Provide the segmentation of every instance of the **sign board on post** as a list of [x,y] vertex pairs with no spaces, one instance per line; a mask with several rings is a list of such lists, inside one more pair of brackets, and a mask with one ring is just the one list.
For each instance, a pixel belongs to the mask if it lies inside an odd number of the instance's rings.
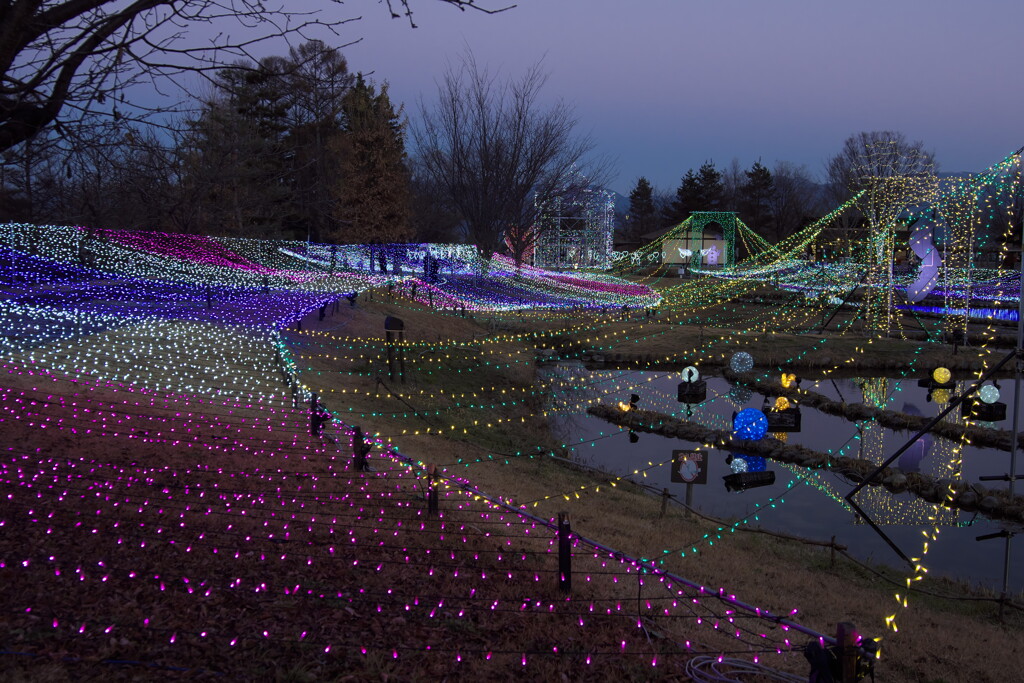
[[707,466],[706,453],[696,450],[673,450],[673,464],[670,478],[673,483],[702,484],[707,484]]

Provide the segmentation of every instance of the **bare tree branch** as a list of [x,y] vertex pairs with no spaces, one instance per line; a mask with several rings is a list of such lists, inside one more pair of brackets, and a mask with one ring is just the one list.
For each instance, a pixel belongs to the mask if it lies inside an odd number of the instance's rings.
[[[260,61],[251,48],[267,40],[296,36],[306,41],[326,33],[337,35],[340,27],[358,17],[336,17],[339,0],[319,0],[309,9],[297,9],[286,0],[81,0],[10,0],[0,3],[0,151],[7,150],[54,126],[67,130],[93,115],[115,116],[109,102],[120,101],[125,109],[118,114],[138,121],[153,112],[131,106],[123,93],[133,85],[175,78],[183,74],[215,72],[239,60]],[[434,0],[463,10],[472,9],[487,13],[501,12],[509,7],[491,9],[478,5],[476,0]],[[222,30],[202,43],[188,37],[204,26]],[[405,16],[412,20],[411,0],[399,0]]]
[[438,101],[432,110],[421,104],[421,125],[413,130],[422,166],[442,190],[450,205],[456,209],[483,259],[489,259],[498,248],[507,232],[522,236],[534,225],[538,208],[534,196],[551,197],[558,189],[572,190],[576,171],[581,171],[595,144],[591,137],[575,135],[577,121],[571,108],[562,101],[544,109],[539,96],[547,77],[537,65],[518,80],[499,81],[467,54],[458,68],[449,68],[438,88]]

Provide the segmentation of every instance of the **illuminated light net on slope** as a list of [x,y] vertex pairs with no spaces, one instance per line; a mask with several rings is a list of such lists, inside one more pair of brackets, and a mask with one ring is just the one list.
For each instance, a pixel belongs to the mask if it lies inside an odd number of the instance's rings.
[[[258,289],[276,285],[300,291],[307,290],[337,293],[335,280],[344,268],[337,253],[323,246],[311,247],[296,242],[288,249],[262,254],[260,246],[254,241],[248,253],[241,242],[232,245],[231,251],[256,265],[226,256],[212,245],[191,243],[188,248],[203,254],[201,258],[170,254],[166,248],[155,255],[139,259],[145,264],[145,272],[171,279],[170,274],[186,272],[199,289],[195,295],[202,305],[203,287],[207,282]],[[552,301],[548,307],[552,312],[576,305],[586,305],[587,298],[603,289],[592,283],[604,283],[609,296],[607,306],[643,301],[644,289],[630,290],[622,281],[593,279],[588,276],[560,280],[551,275],[527,271],[526,278],[538,280],[529,284],[534,291],[514,285],[473,282],[473,266],[466,264],[463,272],[456,272],[461,266],[441,275],[442,280],[451,275],[466,275],[465,282],[453,280],[442,283],[428,283],[412,272],[416,263],[400,263],[397,268],[388,260],[385,273],[375,268],[371,259],[366,258],[344,274],[363,279],[361,285],[353,286],[352,291],[381,286],[393,282],[411,293],[412,280],[420,281],[415,298],[421,302],[425,299],[424,290],[433,291],[438,298],[445,287],[462,288],[443,307],[453,309],[467,303],[477,310],[513,310],[528,304],[528,296],[533,293],[537,299],[553,290],[575,288],[578,297],[569,305]],[[730,299],[746,285],[720,282],[698,292],[681,289],[671,293],[671,303],[679,304],[692,296],[696,303]],[[105,243],[101,248],[111,261],[121,257],[128,264],[135,253],[130,245]],[[500,279],[503,266],[500,262],[495,269]],[[765,319],[763,325],[779,322]],[[74,254],[67,261],[75,263]],[[260,269],[273,267],[270,272]],[[655,296],[646,301],[657,301]]]
[[[23,526],[43,498],[51,513],[45,525],[27,524],[25,537],[46,556],[25,555],[0,561],[9,587],[45,587],[42,593],[17,589],[29,614],[43,614],[65,642],[116,634],[160,634],[170,645],[212,643],[222,648],[255,641],[268,648],[306,642],[328,652],[358,630],[347,626],[310,635],[286,624],[259,633],[221,620],[186,620],[190,607],[168,614],[133,615],[100,598],[140,578],[141,594],[158,596],[171,590],[184,603],[229,595],[245,600],[261,594],[285,595],[307,607],[319,600],[341,600],[360,609],[375,603],[378,611],[402,614],[438,595],[325,595],[273,580],[264,555],[313,583],[320,566],[334,574],[354,558],[375,562],[373,535],[365,545],[344,544],[344,554],[308,546],[323,532],[368,536],[358,526],[374,523],[389,540],[396,533],[387,524],[411,503],[382,487],[376,495],[389,510],[364,515],[367,482],[350,479],[351,493],[339,493],[339,476],[346,466],[306,437],[306,412],[293,410],[272,371],[283,363],[279,330],[296,316],[336,299],[334,273],[302,270],[300,259],[277,250],[248,257],[207,240],[102,233],[84,258],[52,229],[29,234],[34,255],[14,248],[9,283],[17,292],[8,313],[49,322],[32,331],[27,325],[7,349],[9,381],[33,385],[6,391],[7,417],[37,436],[35,424],[65,411],[46,431],[52,436],[103,439],[136,446],[123,463],[39,457],[22,444],[0,468],[7,488],[27,475],[38,481],[7,500],[2,517],[9,529]],[[680,630],[673,646],[685,651],[768,653],[792,648],[788,638],[749,628],[727,606],[732,599],[723,590],[706,594],[619,556],[579,547],[581,580],[597,586],[644,574],[656,593],[627,622],[655,617],[663,625],[706,626],[712,640],[722,633],[736,645],[705,647]],[[215,467],[224,484],[213,498],[206,495],[207,466],[179,463],[166,451],[159,467],[139,466],[141,443],[227,454],[236,451],[287,458],[323,460],[332,493],[321,495],[283,484],[291,474],[242,464],[232,470]],[[576,305],[621,304],[657,302],[646,289],[604,276],[598,279],[536,272],[530,287]],[[432,650],[445,659],[514,657],[527,667],[527,659],[571,655],[590,658],[633,655],[647,657],[651,666],[663,666],[644,638],[627,638],[610,650],[558,648]],[[598,597],[585,609],[558,608],[541,598],[512,606],[517,615],[536,610],[549,623],[552,609],[577,627],[621,613],[624,598],[635,598],[635,578],[614,602]],[[551,578],[550,559],[521,566],[510,557],[493,571],[499,580]],[[518,514],[494,520],[495,511],[459,503],[476,527],[493,522],[513,529],[523,523]],[[133,565],[158,560],[175,548],[185,549],[172,569],[142,579]],[[457,550],[436,572],[441,577],[459,577],[458,561],[481,552]],[[78,561],[99,565],[98,571],[77,569],[57,538],[79,544]],[[353,290],[386,283],[384,275],[354,272]],[[495,613],[496,604],[469,601],[457,615]],[[394,658],[427,651],[414,642],[393,647]],[[90,591],[90,604],[103,604],[104,613],[90,613],[76,597],[81,590]],[[425,554],[408,555],[396,565],[436,564]],[[85,512],[98,520],[87,529],[74,522]],[[522,557],[551,557],[545,543]],[[61,494],[46,484],[46,476],[61,478]],[[65,273],[55,291],[49,268]],[[300,471],[296,481],[316,481],[316,474]],[[488,569],[469,585],[486,587]],[[87,493],[98,483],[105,492],[98,500]],[[330,521],[312,518],[330,504]],[[66,258],[58,262],[40,256],[61,251]],[[267,311],[273,301],[292,316]],[[110,399],[109,392],[125,394],[127,403]],[[222,585],[217,578],[251,575]],[[284,549],[273,542],[281,537],[294,544]],[[417,480],[398,467],[393,476]],[[293,509],[290,519],[269,513]],[[378,565],[395,565],[390,553]],[[223,519],[210,530],[208,519]]]
[[[98,634],[145,639],[162,637],[166,646],[231,648],[247,642],[271,649],[305,643],[323,650],[351,647],[350,634],[360,631],[343,615],[321,621],[315,616],[340,604],[406,619],[473,620],[507,610],[526,615],[537,634],[572,624],[571,634],[617,618],[630,625],[655,622],[675,642],[672,652],[752,652],[755,660],[791,646],[785,624],[764,629],[734,612],[724,591],[689,586],[615,555],[575,542],[576,570],[584,587],[572,603],[529,596],[496,603],[487,597],[491,586],[514,580],[526,586],[555,579],[550,547],[544,527],[515,513],[505,512],[450,488],[441,494],[449,501],[435,546],[420,532],[423,506],[416,504],[416,477],[378,457],[373,461],[385,469],[370,479],[352,476],[346,462],[307,437],[304,412],[227,402],[217,407],[205,399],[124,388],[121,401],[87,383],[72,387],[60,376],[38,376],[35,390],[18,392],[6,417],[25,425],[39,419],[42,399],[67,411],[51,435],[88,431],[94,439],[191,447],[228,452],[239,449],[280,459],[277,469],[264,461],[239,461],[232,467],[215,466],[216,485],[209,487],[210,467],[167,450],[152,466],[139,450],[124,459],[94,460],[14,452],[0,459],[0,480],[14,492],[3,508],[4,525],[20,527],[42,505],[49,511],[45,524],[27,524],[17,550],[6,548],[0,569],[30,615],[43,615],[70,648]],[[578,648],[558,638],[555,651],[490,643],[453,648],[424,645],[412,638],[393,646],[363,645],[401,659],[415,654],[449,660],[503,658],[535,662],[549,656],[579,656],[581,666],[608,656],[642,657],[653,665],[668,666],[634,630],[612,648]],[[264,632],[219,616],[220,601],[258,611],[263,596],[302,608],[316,628],[302,628],[284,619]],[[410,589],[359,590],[359,565],[402,586],[402,571],[417,570],[424,574]],[[124,610],[104,598],[133,585],[136,607]],[[691,641],[694,632],[735,644],[711,648]],[[486,549],[477,541],[481,527],[493,541],[504,539],[507,549]],[[170,555],[178,561],[152,575],[139,569]],[[79,591],[85,591],[104,612],[83,611]],[[442,559],[429,554],[451,535]],[[632,606],[639,582],[642,602],[638,613]],[[22,586],[45,587],[46,600]],[[339,573],[348,577],[343,590],[336,587]],[[612,593],[586,596],[601,585]],[[199,604],[206,605],[205,617],[193,617]],[[84,527],[77,523],[85,514],[94,521]],[[461,590],[453,592],[446,582],[456,579]],[[65,543],[80,545],[73,557]],[[103,497],[89,493],[99,484]]]
[[10,224],[0,227],[0,241],[21,255],[45,254],[47,260],[57,261],[66,269],[83,268],[77,279],[128,278],[209,286],[222,286],[256,290],[285,290],[342,294],[388,285],[416,289],[415,300],[440,309],[494,310],[595,308],[610,307],[645,308],[657,305],[661,298],[648,288],[605,274],[578,273],[565,275],[527,266],[516,268],[509,258],[497,255],[484,267],[471,245],[310,245],[306,243],[206,237],[139,231],[121,231]]

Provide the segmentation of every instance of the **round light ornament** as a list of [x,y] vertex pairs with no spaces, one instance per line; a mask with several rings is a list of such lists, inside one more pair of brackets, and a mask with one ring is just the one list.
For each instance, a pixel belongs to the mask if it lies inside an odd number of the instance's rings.
[[685,382],[697,382],[700,378],[700,374],[697,368],[691,365],[683,369],[681,373],[681,379]]
[[738,439],[755,441],[764,438],[768,430],[768,422],[767,418],[763,412],[754,408],[747,408],[738,412],[735,416],[733,422],[733,428],[734,436]]
[[753,392],[749,387],[741,386],[732,386],[729,390],[726,396],[727,400],[737,407],[741,407],[750,401],[753,396]]
[[742,473],[748,471],[748,463],[746,459],[741,457],[734,457],[729,464],[732,472],[737,473]]
[[949,402],[950,398],[949,390],[939,388],[941,389],[935,389],[932,395],[932,400],[937,404],[944,404]]
[[740,373],[748,372],[754,368],[754,362],[752,357],[749,353],[741,351],[734,354],[730,360],[730,367],[733,372]]
[[983,403],[992,404],[998,401],[1000,397],[1000,389],[994,385],[986,383],[981,386],[978,391],[979,398]]
[[938,367],[932,372],[932,377],[935,382],[941,384],[945,384],[949,382],[952,376],[950,370],[944,367]]
[[775,399],[774,409],[777,411],[783,411],[789,409],[791,406],[790,401],[785,397],[780,396]]

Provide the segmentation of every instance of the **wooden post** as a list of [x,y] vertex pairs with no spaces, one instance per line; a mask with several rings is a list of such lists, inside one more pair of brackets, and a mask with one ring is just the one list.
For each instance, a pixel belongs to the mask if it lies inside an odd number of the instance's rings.
[[365,443],[364,436],[360,426],[356,425],[353,429],[352,445],[353,449],[353,467],[356,472],[366,471],[368,466],[367,455],[371,449],[370,445]]
[[660,513],[659,517],[663,518],[666,514],[667,506],[670,495],[668,488],[664,488],[662,494],[662,499]]
[[428,504],[428,516],[438,516],[438,496],[436,480],[436,464],[430,464],[427,466],[428,482],[427,498]]
[[559,587],[561,592],[566,595],[571,594],[571,546],[570,539],[571,529],[569,517],[567,512],[558,512],[558,519],[559,574]]
[[320,427],[318,411],[318,396],[316,392],[313,392],[311,396],[309,405],[310,417],[310,434],[313,436],[319,436],[321,427]]
[[403,385],[406,381],[405,376],[404,343],[404,331],[400,331],[398,334],[398,339],[399,345],[397,350],[400,372],[400,378]]
[[858,656],[857,640],[858,636],[854,623],[849,622],[840,622],[837,626],[836,640],[837,644],[837,653],[840,665],[840,678],[838,683],[856,683],[856,676]]
[[693,483],[689,481],[686,485],[685,498],[685,516],[690,517],[692,513],[691,511],[693,498]]

